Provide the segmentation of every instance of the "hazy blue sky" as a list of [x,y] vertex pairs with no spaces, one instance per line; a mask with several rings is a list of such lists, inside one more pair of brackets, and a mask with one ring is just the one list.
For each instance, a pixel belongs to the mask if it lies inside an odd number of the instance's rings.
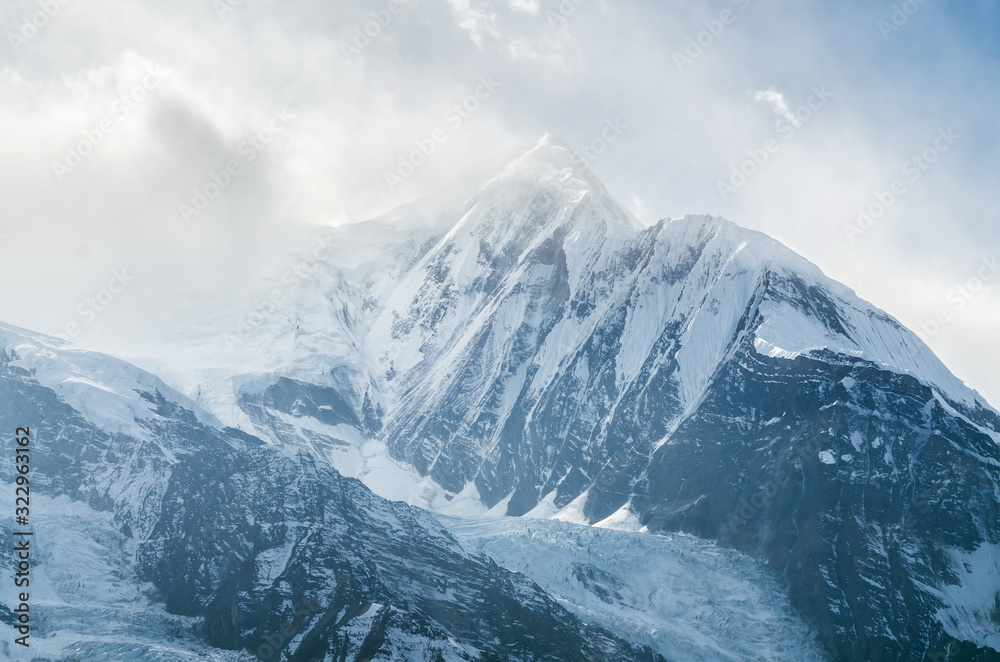
[[[646,222],[693,213],[716,213],[781,240],[918,331],[959,376],[1000,406],[1000,281],[968,284],[998,253],[1000,9],[996,0],[873,2],[726,0],[678,3],[602,0],[459,0],[300,2],[253,0],[112,3],[100,0],[3,1],[0,5],[0,139],[0,234],[0,319],[54,334],[80,318],[76,307],[124,269],[132,278],[109,312],[82,326],[79,343],[112,351],[150,300],[256,282],[295,221],[342,223],[365,219],[445,184],[493,153],[552,132],[585,151],[609,122],[621,128],[590,166],[620,201]],[[437,130],[446,138],[412,175],[390,186],[385,173]],[[195,216],[183,209],[230,160],[239,166],[217,199]],[[747,181],[731,180],[732,169],[755,155],[768,158]],[[876,211],[888,207],[861,232],[848,230],[862,207]],[[248,139],[269,129],[277,132],[267,146]],[[464,101],[477,108],[465,117],[450,108]],[[948,313],[945,323],[928,324],[938,312]]]

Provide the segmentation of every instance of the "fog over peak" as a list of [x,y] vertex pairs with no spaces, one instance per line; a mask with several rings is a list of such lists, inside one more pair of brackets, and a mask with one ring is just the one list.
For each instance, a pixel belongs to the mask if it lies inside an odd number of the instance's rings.
[[[114,353],[130,320],[146,315],[151,302],[182,298],[199,292],[251,290],[272,274],[308,239],[303,227],[360,222],[441,190],[466,190],[505,158],[548,132],[563,138],[614,197],[645,223],[688,214],[716,214],[775,237],[917,331],[955,372],[994,403],[1000,402],[994,347],[1000,316],[993,271],[982,269],[996,254],[997,171],[991,159],[998,141],[998,7],[992,0],[951,6],[928,3],[900,19],[889,4],[808,2],[780,8],[749,1],[671,5],[639,1],[425,0],[421,2],[274,3],[225,0],[183,6],[160,1],[61,3],[40,20],[36,2],[15,0],[0,13],[6,45],[0,48],[0,174],[4,208],[0,215],[0,320],[54,335],[76,322],[78,343]],[[135,276],[92,320],[79,312],[122,269]],[[740,170],[753,173],[727,197],[718,192]],[[943,130],[957,136],[947,147],[938,139]],[[819,103],[816,88],[830,93]]]

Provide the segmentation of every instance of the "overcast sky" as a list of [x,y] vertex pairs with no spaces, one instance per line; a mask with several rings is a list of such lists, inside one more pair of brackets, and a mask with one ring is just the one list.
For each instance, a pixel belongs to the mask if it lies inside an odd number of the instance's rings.
[[[957,375],[1000,406],[1000,275],[982,267],[1000,254],[998,139],[1000,135],[1000,7],[997,0],[817,1],[715,0],[709,3],[602,0],[340,0],[336,3],[227,0],[106,2],[102,0],[0,1],[0,200],[0,320],[55,334],[77,323],[79,344],[113,352],[149,302],[236,287],[259,280],[273,257],[296,240],[290,228],[303,221],[336,224],[363,220],[435,190],[491,155],[551,132],[592,157],[591,167],[618,200],[645,221],[709,212],[772,235],[922,334]],[[111,312],[82,318],[77,307],[124,271]],[[442,141],[411,176],[387,182],[386,172],[399,172],[399,160],[435,135]],[[221,191],[204,209],[194,189],[213,194],[213,173]],[[871,214],[859,225],[859,207]],[[741,164],[750,177],[733,176]]]

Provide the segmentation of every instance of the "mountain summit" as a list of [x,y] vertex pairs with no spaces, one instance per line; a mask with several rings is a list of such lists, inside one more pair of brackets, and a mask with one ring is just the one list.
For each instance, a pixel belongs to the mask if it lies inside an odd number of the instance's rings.
[[[833,658],[858,661],[997,660],[1000,556],[1000,415],[949,371],[911,331],[773,239],[712,216],[690,216],[640,227],[564,144],[548,135],[501,170],[470,198],[439,207],[411,205],[371,221],[317,232],[328,256],[245,336],[246,345],[268,358],[259,369],[205,371],[188,377],[186,391],[217,418],[282,448],[297,449],[387,496],[449,513],[538,518],[651,533],[687,533],[767,561]],[[576,578],[608,598],[616,582],[590,568]]]
[[[554,517],[584,523],[692,533],[766,558],[790,586],[791,599],[819,625],[829,651],[846,659],[922,659],[930,651],[998,646],[989,633],[994,595],[977,596],[975,587],[994,575],[1000,540],[1000,415],[948,370],[915,334],[776,241],[715,217],[690,216],[640,228],[563,142],[548,135],[492,178],[476,195],[430,223],[415,217],[410,227],[424,229],[393,244],[381,238],[379,259],[342,268],[331,262],[324,298],[349,301],[352,368],[341,375],[343,401],[353,406],[354,436],[317,427],[308,410],[281,405],[269,391],[242,394],[260,434],[302,440],[377,487],[377,472],[361,467],[393,463],[420,476],[416,494],[441,489],[445,496],[511,516]],[[364,224],[333,231],[347,245],[366,232]],[[392,227],[407,227],[407,212],[392,215]],[[360,443],[369,450],[354,455],[336,449]]]

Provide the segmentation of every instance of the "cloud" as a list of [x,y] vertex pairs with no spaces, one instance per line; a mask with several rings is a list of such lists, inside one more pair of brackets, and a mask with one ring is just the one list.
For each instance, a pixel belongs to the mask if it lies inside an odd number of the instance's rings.
[[648,202],[639,196],[637,193],[633,192],[629,199],[628,210],[644,225],[650,225],[657,220],[651,214]]
[[770,103],[776,115],[783,118],[794,126],[800,126],[800,122],[796,118],[794,114],[790,109],[784,95],[773,88],[770,89],[754,92],[754,101],[763,101]]
[[[484,9],[474,8],[472,4],[473,0],[447,0],[452,6],[455,16],[455,22],[458,27],[466,32],[478,48],[482,48],[484,37],[500,38],[496,23],[496,15]],[[512,0],[511,8],[524,0]]]
[[[145,323],[142,302],[176,302],[259,287],[281,267],[305,222],[342,223],[363,220],[435,190],[503,148],[553,132],[572,145],[587,145],[611,117],[630,127],[591,166],[611,191],[647,220],[709,212],[774,235],[912,327],[933,315],[947,291],[961,284],[994,240],[998,203],[983,192],[1000,189],[993,148],[1000,141],[994,110],[1000,101],[1000,69],[982,11],[930,4],[887,41],[876,26],[882,12],[858,0],[842,5],[806,0],[793,8],[732,2],[735,20],[703,43],[701,54],[680,74],[672,59],[719,17],[700,2],[574,2],[563,29],[553,30],[545,12],[561,10],[556,0],[422,0],[385,19],[386,2],[243,2],[220,18],[210,3],[92,1],[67,4],[22,48],[0,47],[0,235],[0,279],[0,319],[54,333],[114,268],[141,266],[135,285],[80,341],[112,351]],[[1000,310],[996,292],[985,292],[931,342],[958,372],[1000,404],[1000,364],[982,359],[982,349],[1000,330],[987,309]],[[948,125],[964,135],[859,242],[847,242],[844,228]],[[723,202],[715,186],[749,153],[773,138],[781,148],[738,194]],[[448,137],[402,185],[391,190],[384,176],[443,123]],[[192,201],[233,160],[241,171],[189,225],[180,219],[178,205]],[[503,84],[453,131],[444,115],[474,92],[485,75]],[[240,146],[266,129],[275,112],[287,107],[296,120],[250,160]],[[822,84],[835,95],[788,139],[779,130]],[[149,66],[167,72],[126,115],[116,116],[113,106],[141,84]],[[52,167],[97,130],[100,143],[59,181]],[[16,0],[0,20],[5,35],[38,8],[32,0]],[[105,117],[113,120],[110,132],[99,131]],[[348,59],[345,42],[359,51]]]
[[538,14],[540,9],[538,0],[508,0],[508,7],[513,10],[523,12],[530,14]]

